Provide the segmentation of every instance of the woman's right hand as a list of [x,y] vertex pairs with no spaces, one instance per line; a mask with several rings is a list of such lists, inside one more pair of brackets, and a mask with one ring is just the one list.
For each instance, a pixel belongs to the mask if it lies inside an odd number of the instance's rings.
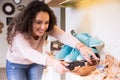
[[45,63],[49,66],[52,66],[55,70],[57,72],[61,74],[66,74],[64,73],[69,72],[69,68],[68,70],[65,66],[68,66],[69,64],[65,62],[57,60],[53,57],[49,56],[47,58],[47,62]]

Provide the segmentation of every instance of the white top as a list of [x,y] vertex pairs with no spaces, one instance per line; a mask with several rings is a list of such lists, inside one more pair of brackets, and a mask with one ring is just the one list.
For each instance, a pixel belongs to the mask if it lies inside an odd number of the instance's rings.
[[41,50],[43,50],[43,48],[44,42],[47,34],[48,34],[54,37],[59,40],[59,41],[63,43],[72,46],[70,47],[75,47],[76,44],[80,42],[74,37],[68,33],[64,32],[60,29],[58,27],[54,27],[54,29],[48,33],[46,32],[41,38],[40,36],[38,40],[34,40],[32,37],[28,39],[24,38],[24,35],[20,33],[16,34],[16,35],[13,40],[12,47],[9,47],[7,55],[7,59],[12,62],[20,64],[30,64],[35,63],[39,64],[46,65],[46,60],[48,55],[42,52],[46,52]]

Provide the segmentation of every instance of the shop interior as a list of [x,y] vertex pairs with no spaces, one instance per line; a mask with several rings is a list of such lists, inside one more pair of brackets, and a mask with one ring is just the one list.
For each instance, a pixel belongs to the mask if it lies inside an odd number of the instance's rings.
[[[42,80],[120,80],[120,36],[119,38],[120,30],[120,0],[40,0],[43,1],[50,6],[50,7],[54,12],[57,18],[57,24],[60,28],[69,33],[71,33],[71,31],[75,31],[76,34],[84,33],[88,33],[89,34],[94,38],[102,41],[104,44],[99,52],[100,57],[100,61],[98,65],[102,65],[102,67],[97,68],[88,75],[84,76],[79,75],[72,72],[67,73],[63,75],[60,74],[55,71],[50,67],[45,68]],[[6,40],[6,37],[7,27],[14,16],[25,8],[25,7],[31,0],[0,0],[0,40],[1,38],[0,43],[0,74],[1,78],[0,80],[6,80],[5,68],[6,56],[7,50],[9,45],[8,44]],[[48,37],[48,39],[44,48],[47,50],[48,50],[52,51],[51,56],[55,56],[63,46],[64,44],[61,43],[54,38],[52,37]]]

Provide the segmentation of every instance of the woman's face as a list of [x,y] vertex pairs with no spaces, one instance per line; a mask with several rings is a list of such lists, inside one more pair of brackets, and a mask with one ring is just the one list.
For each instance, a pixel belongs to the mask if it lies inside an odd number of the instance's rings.
[[49,14],[46,12],[40,11],[42,12],[37,13],[37,14],[33,23],[33,36],[35,37],[36,36],[40,36],[38,37],[42,36],[43,36],[43,35],[48,28],[49,24]]

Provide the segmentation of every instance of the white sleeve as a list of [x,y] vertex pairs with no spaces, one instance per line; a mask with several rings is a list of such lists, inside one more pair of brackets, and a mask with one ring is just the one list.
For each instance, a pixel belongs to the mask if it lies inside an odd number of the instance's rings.
[[76,44],[81,43],[78,39],[74,37],[70,34],[65,32],[65,33],[62,34],[64,35],[59,36],[58,40],[59,38],[59,42],[60,41],[67,45],[68,45],[75,48],[76,46]]
[[53,32],[52,30],[49,34],[53,36],[59,40],[61,42],[72,47],[76,47],[76,44],[81,43],[80,41],[69,33],[65,32],[58,27],[56,25],[53,30]]
[[48,55],[43,53],[41,53],[38,51],[32,48],[30,45],[21,34],[17,34],[14,39],[14,42],[16,46],[20,52],[23,56],[25,58],[35,63],[39,64],[46,65],[46,60]]

